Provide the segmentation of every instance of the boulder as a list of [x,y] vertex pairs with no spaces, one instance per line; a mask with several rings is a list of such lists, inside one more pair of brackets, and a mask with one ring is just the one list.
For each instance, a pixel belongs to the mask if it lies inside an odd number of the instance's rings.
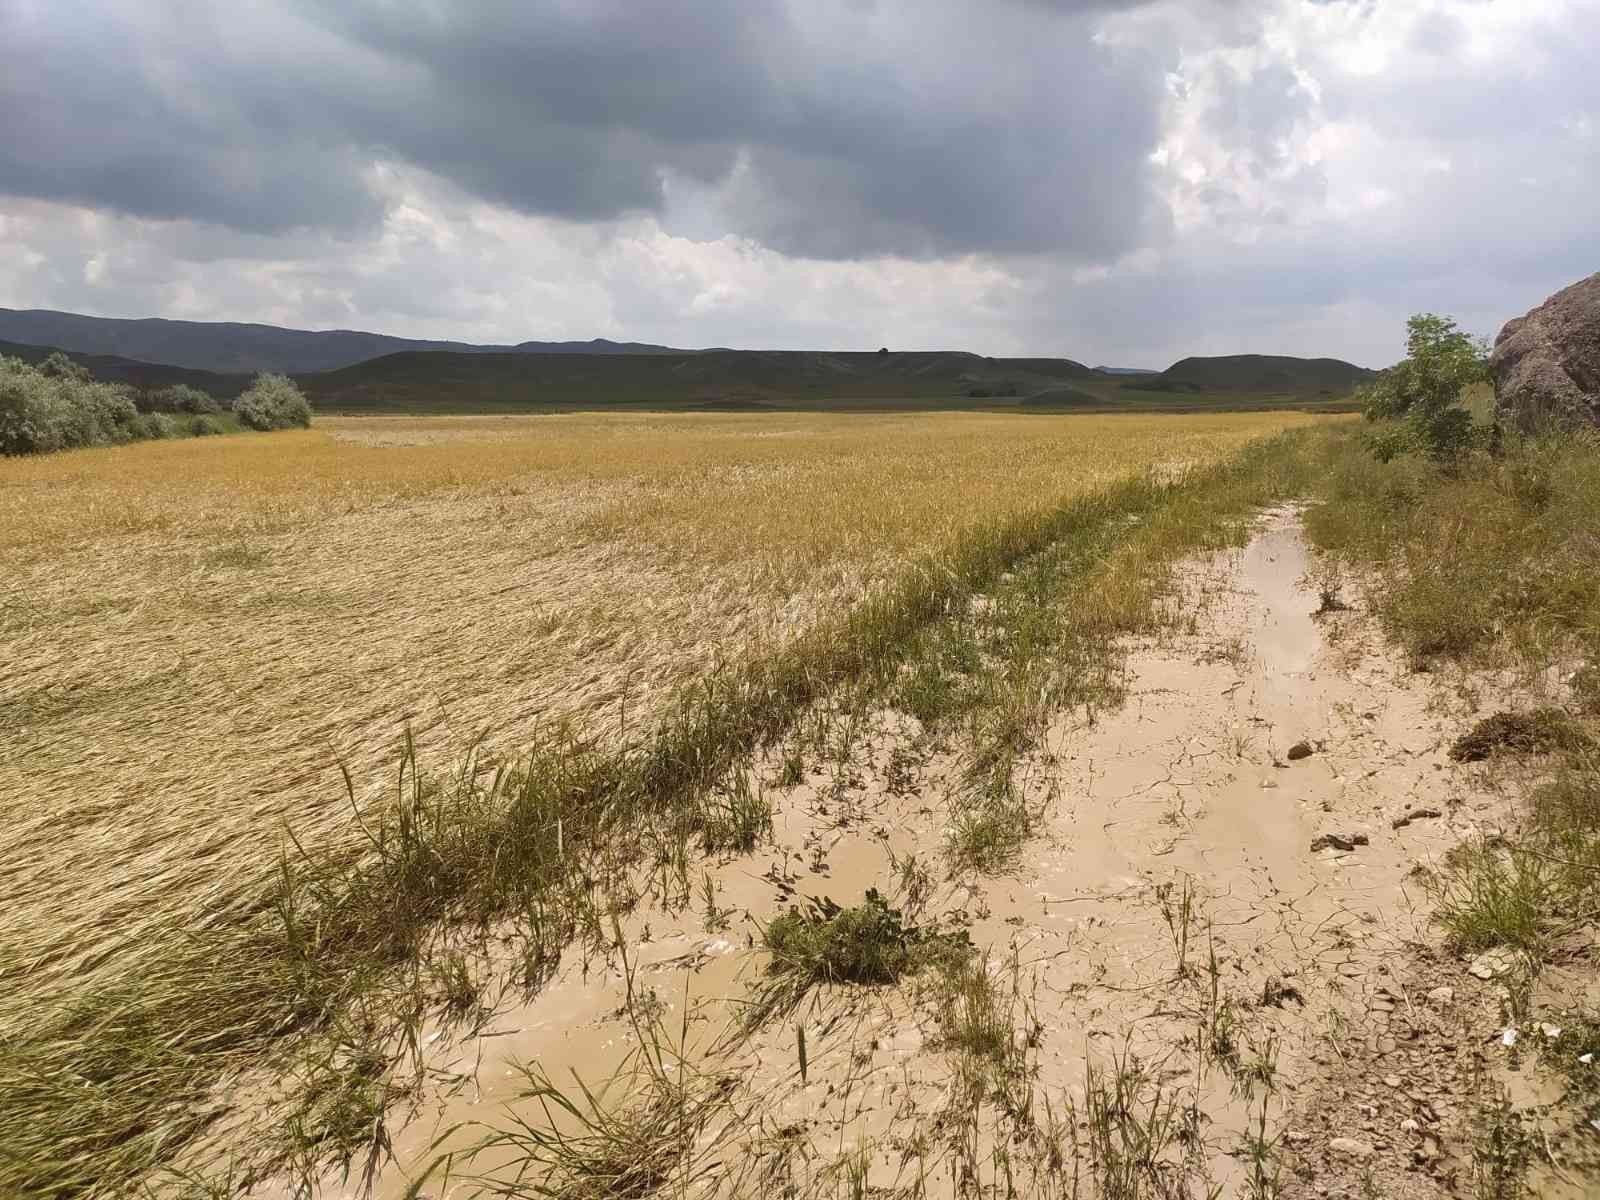
[[1495,385],[1497,410],[1500,416],[1526,430],[1552,420],[1563,425],[1600,424],[1600,272],[1558,292],[1524,316],[1508,322],[1498,334],[1489,362]]

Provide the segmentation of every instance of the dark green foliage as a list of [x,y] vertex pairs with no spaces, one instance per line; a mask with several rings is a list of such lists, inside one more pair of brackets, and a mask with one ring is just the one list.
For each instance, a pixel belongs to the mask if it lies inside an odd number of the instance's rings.
[[891,908],[876,889],[867,889],[862,904],[846,909],[827,898],[809,900],[804,908],[793,907],[766,927],[765,943],[774,958],[769,969],[773,973],[798,975],[818,984],[888,984],[945,956],[964,957],[971,951],[966,932],[939,933],[924,927],[907,925],[900,910]]
[[1487,347],[1457,328],[1452,318],[1423,313],[1408,319],[1407,358],[1384,372],[1360,393],[1367,419],[1381,425],[1369,437],[1369,447],[1380,460],[1387,461],[1405,453],[1417,452],[1453,464],[1478,442],[1470,414],[1459,405],[1468,386],[1487,380]]
[[162,389],[147,391],[140,395],[138,402],[141,411],[202,415],[214,415],[222,412],[222,405],[213,395],[194,387],[180,383]]

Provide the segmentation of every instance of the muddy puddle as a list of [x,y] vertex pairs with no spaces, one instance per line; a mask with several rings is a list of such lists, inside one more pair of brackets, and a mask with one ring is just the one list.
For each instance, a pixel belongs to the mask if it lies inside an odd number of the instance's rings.
[[[600,1088],[658,1037],[678,1071],[713,1081],[723,1099],[696,1129],[704,1159],[687,1191],[821,1196],[856,1187],[951,1195],[989,1188],[1069,1194],[1072,1172],[1090,1177],[1096,1088],[1119,1072],[1176,1114],[1169,1160],[1227,1195],[1247,1192],[1265,1140],[1307,1186],[1339,1156],[1335,1138],[1358,1137],[1371,1155],[1410,1153],[1425,1134],[1402,1104],[1357,1117],[1368,1128],[1296,1127],[1327,1074],[1358,1051],[1365,1070],[1417,1077],[1408,1033],[1419,1009],[1456,1003],[1411,993],[1406,966],[1430,933],[1415,871],[1504,810],[1505,797],[1444,754],[1460,720],[1434,680],[1411,673],[1360,612],[1324,613],[1293,509],[1267,512],[1246,548],[1185,564],[1177,630],[1129,647],[1125,704],[1111,712],[1062,714],[1016,780],[1044,814],[1038,834],[1005,874],[951,876],[941,857],[963,764],[904,715],[879,713],[848,760],[814,767],[799,786],[777,787],[771,762],[754,770],[774,805],[773,837],[752,855],[696,864],[678,905],[646,900],[620,920],[627,959],[569,956],[556,978],[529,1002],[502,998],[478,1033],[431,1033],[431,1083],[419,1104],[391,1118],[392,1153],[372,1183],[376,1197],[475,1195],[530,1168],[526,1153],[506,1144],[472,1153],[490,1132],[524,1121],[580,1133],[582,1124],[527,1097],[529,1065],[567,1092]],[[830,988],[750,1031],[744,1017],[766,965],[760,931],[790,904],[817,896],[857,904],[868,887],[907,905],[907,880],[921,878],[917,915],[970,936],[1006,1024],[1004,1062],[974,1085],[973,1058],[952,1044],[951,995],[920,975],[891,988]],[[357,1181],[327,1175],[319,1195],[361,1195]],[[295,1195],[289,1182],[253,1194]]]

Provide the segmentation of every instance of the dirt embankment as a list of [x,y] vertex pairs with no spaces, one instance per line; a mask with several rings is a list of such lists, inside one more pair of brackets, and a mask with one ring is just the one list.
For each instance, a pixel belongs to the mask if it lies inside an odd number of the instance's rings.
[[[430,1042],[431,1084],[392,1135],[392,1155],[375,1173],[377,1196],[456,1196],[562,1171],[574,1194],[644,1193],[669,1184],[702,1194],[1103,1194],[1417,1197],[1467,1194],[1494,1164],[1494,1099],[1506,1086],[1520,1105],[1557,1101],[1523,1051],[1547,1032],[1538,1007],[1577,977],[1518,994],[1512,955],[1469,963],[1443,951],[1422,879],[1458,842],[1500,829],[1523,781],[1518,771],[1454,763],[1448,749],[1473,715],[1523,699],[1489,682],[1418,675],[1330,585],[1319,589],[1293,510],[1268,512],[1248,548],[1186,565],[1176,631],[1130,647],[1124,704],[1113,711],[1063,713],[1011,782],[1042,817],[1041,832],[999,873],[952,872],[941,853],[974,765],[905,716],[817,714],[818,743],[837,746],[785,785],[781,750],[751,774],[773,803],[773,836],[752,855],[659,867],[664,883],[617,920],[625,955],[573,957],[530,1002],[502,996],[472,1035],[436,1031]],[[856,905],[876,887],[908,927],[971,939],[969,967],[907,974],[894,986],[834,986],[778,995],[762,932],[791,905],[822,896]],[[592,1177],[609,1152],[657,1163],[660,1176]],[[1583,1194],[1582,1185],[1552,1170],[1535,1176],[1545,1194]],[[1571,1158],[1552,1123],[1533,1129],[1556,1159]],[[324,1195],[355,1192],[355,1175],[322,1180]],[[578,1083],[609,1089],[592,1110]],[[609,1130],[596,1111],[623,1115]]]

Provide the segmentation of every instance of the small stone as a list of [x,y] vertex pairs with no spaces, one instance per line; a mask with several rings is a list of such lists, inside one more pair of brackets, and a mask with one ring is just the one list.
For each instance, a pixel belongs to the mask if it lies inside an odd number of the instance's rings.
[[1430,990],[1427,994],[1428,1001],[1437,1005],[1444,1005],[1452,1003],[1454,999],[1454,988],[1447,986],[1441,986]]
[[1287,760],[1292,762],[1302,760],[1310,757],[1316,752],[1309,742],[1302,740],[1290,747],[1286,755]]
[[1313,852],[1329,847],[1343,851],[1352,851],[1358,846],[1364,846],[1370,844],[1366,834],[1353,832],[1345,833],[1330,832],[1318,836],[1311,841],[1310,847]]
[[1338,1137],[1330,1140],[1328,1146],[1330,1151],[1344,1157],[1357,1160],[1364,1160],[1370,1158],[1374,1152],[1374,1147],[1369,1143],[1346,1137]]
[[1292,1145],[1301,1145],[1310,1141],[1311,1135],[1305,1131],[1290,1129],[1285,1132],[1285,1140]]
[[1384,1077],[1384,1081],[1385,1085],[1393,1089],[1399,1088],[1402,1083],[1401,1077],[1392,1074]]
[[1510,971],[1515,964],[1514,953],[1505,947],[1495,947],[1476,956],[1468,966],[1469,973],[1482,980],[1491,980]]
[[1402,1122],[1400,1127],[1403,1132],[1410,1134],[1415,1134],[1421,1131],[1421,1125],[1415,1118],[1409,1118]]

